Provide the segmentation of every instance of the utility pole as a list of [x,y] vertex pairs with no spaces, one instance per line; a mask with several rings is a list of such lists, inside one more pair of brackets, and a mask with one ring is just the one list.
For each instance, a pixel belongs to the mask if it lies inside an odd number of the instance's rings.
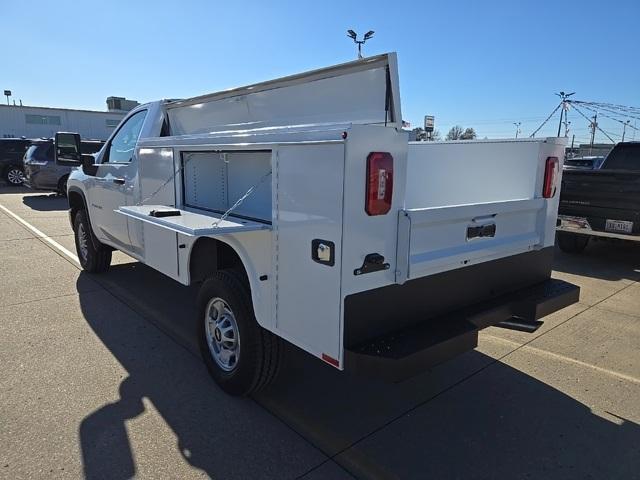
[[621,142],[624,142],[626,130],[626,126],[629,125],[630,121],[631,120],[626,120],[626,121],[623,125],[623,132]]
[[590,144],[589,155],[591,155],[594,142],[595,134],[597,126],[597,111],[592,118],[594,118],[593,119],[590,125],[591,129],[591,135]]
[[517,139],[520,132],[520,128],[521,122],[513,122],[513,123],[516,127],[515,138]]
[[564,113],[565,123],[567,120],[567,113],[569,101],[567,99],[571,96],[575,94],[575,92],[569,93],[567,94],[563,91],[555,94],[560,97],[562,106],[557,133],[557,137],[560,137],[561,128],[563,121],[563,115]]

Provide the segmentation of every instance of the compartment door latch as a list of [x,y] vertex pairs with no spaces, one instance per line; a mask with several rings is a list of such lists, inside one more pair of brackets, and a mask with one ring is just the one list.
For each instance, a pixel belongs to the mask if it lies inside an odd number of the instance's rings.
[[312,260],[320,264],[330,266],[334,266],[335,262],[335,243],[327,240],[317,239],[312,239],[312,245],[311,252]]

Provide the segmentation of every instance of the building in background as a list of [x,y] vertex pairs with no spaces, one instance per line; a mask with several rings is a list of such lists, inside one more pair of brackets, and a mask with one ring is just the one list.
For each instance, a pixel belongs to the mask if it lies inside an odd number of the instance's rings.
[[86,139],[106,140],[129,110],[137,106],[138,102],[119,97],[108,97],[107,101],[108,111],[100,111],[15,105],[0,105],[0,138],[17,138],[21,137],[32,138],[49,138],[54,136],[56,132],[61,131],[76,132]]

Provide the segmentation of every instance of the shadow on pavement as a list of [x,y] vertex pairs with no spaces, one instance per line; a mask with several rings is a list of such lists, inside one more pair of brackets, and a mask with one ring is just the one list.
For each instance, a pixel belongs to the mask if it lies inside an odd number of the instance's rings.
[[566,254],[556,247],[553,270],[576,275],[580,275],[607,280],[617,280],[626,279],[636,281],[640,281],[640,243],[596,241],[591,240],[584,252],[580,254]]
[[21,199],[25,205],[33,210],[40,211],[65,211],[69,209],[68,199],[54,193],[47,193],[49,194],[31,195],[25,196]]
[[[631,478],[640,470],[640,427],[622,418],[606,419],[593,413],[586,405],[532,377],[474,350],[407,382],[392,385],[346,375],[291,346],[278,381],[254,399],[358,477],[431,478]],[[262,438],[245,413],[247,400],[227,397],[209,381],[203,381],[206,372],[193,357],[187,362],[170,357],[125,319],[113,318],[90,302],[91,294],[79,293],[86,321],[129,374],[120,387],[120,400],[99,409],[84,420],[79,431],[86,477],[123,478],[135,474],[134,458],[124,424],[142,412],[144,397],[152,403],[173,431],[186,460],[217,478],[287,477],[285,460],[279,462],[280,471],[266,472],[257,468],[278,444],[279,438]],[[194,300],[197,289],[184,287],[143,265],[134,263],[115,266],[105,275],[91,278],[191,351],[195,350]]]
[[[323,461],[325,457],[274,417],[269,415],[250,399],[228,397],[212,383],[200,360],[118,302],[106,292],[96,292],[92,295],[79,292],[82,312],[90,327],[127,372],[118,389],[117,400],[103,406],[84,418],[79,428],[79,435],[84,475],[88,479],[104,478],[127,479],[136,477],[139,462],[153,465],[158,477],[164,477],[158,465],[164,458],[142,458],[135,455],[133,446],[144,441],[149,452],[172,450],[173,435],[161,438],[149,438],[141,427],[131,429],[126,424],[146,411],[145,403],[150,403],[175,435],[177,448],[185,461],[214,478],[295,478]],[[137,302],[148,307],[143,316],[161,306],[176,304],[171,318],[181,330],[190,330],[187,320],[193,319],[181,311],[191,292],[170,281],[173,293],[167,297],[167,291],[162,282],[141,283],[130,293],[141,296]],[[148,280],[148,270],[134,263],[114,267],[111,273],[90,278],[108,285],[126,275],[134,282]],[[90,275],[81,273],[79,280]],[[122,287],[129,288],[130,282]]]

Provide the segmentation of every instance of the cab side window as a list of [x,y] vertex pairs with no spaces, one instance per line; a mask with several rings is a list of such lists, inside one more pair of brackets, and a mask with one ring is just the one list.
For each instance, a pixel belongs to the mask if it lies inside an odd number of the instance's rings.
[[139,137],[147,111],[140,111],[129,118],[121,127],[111,141],[109,145],[107,155],[104,162],[113,163],[127,163],[131,161],[133,157],[135,147]]

